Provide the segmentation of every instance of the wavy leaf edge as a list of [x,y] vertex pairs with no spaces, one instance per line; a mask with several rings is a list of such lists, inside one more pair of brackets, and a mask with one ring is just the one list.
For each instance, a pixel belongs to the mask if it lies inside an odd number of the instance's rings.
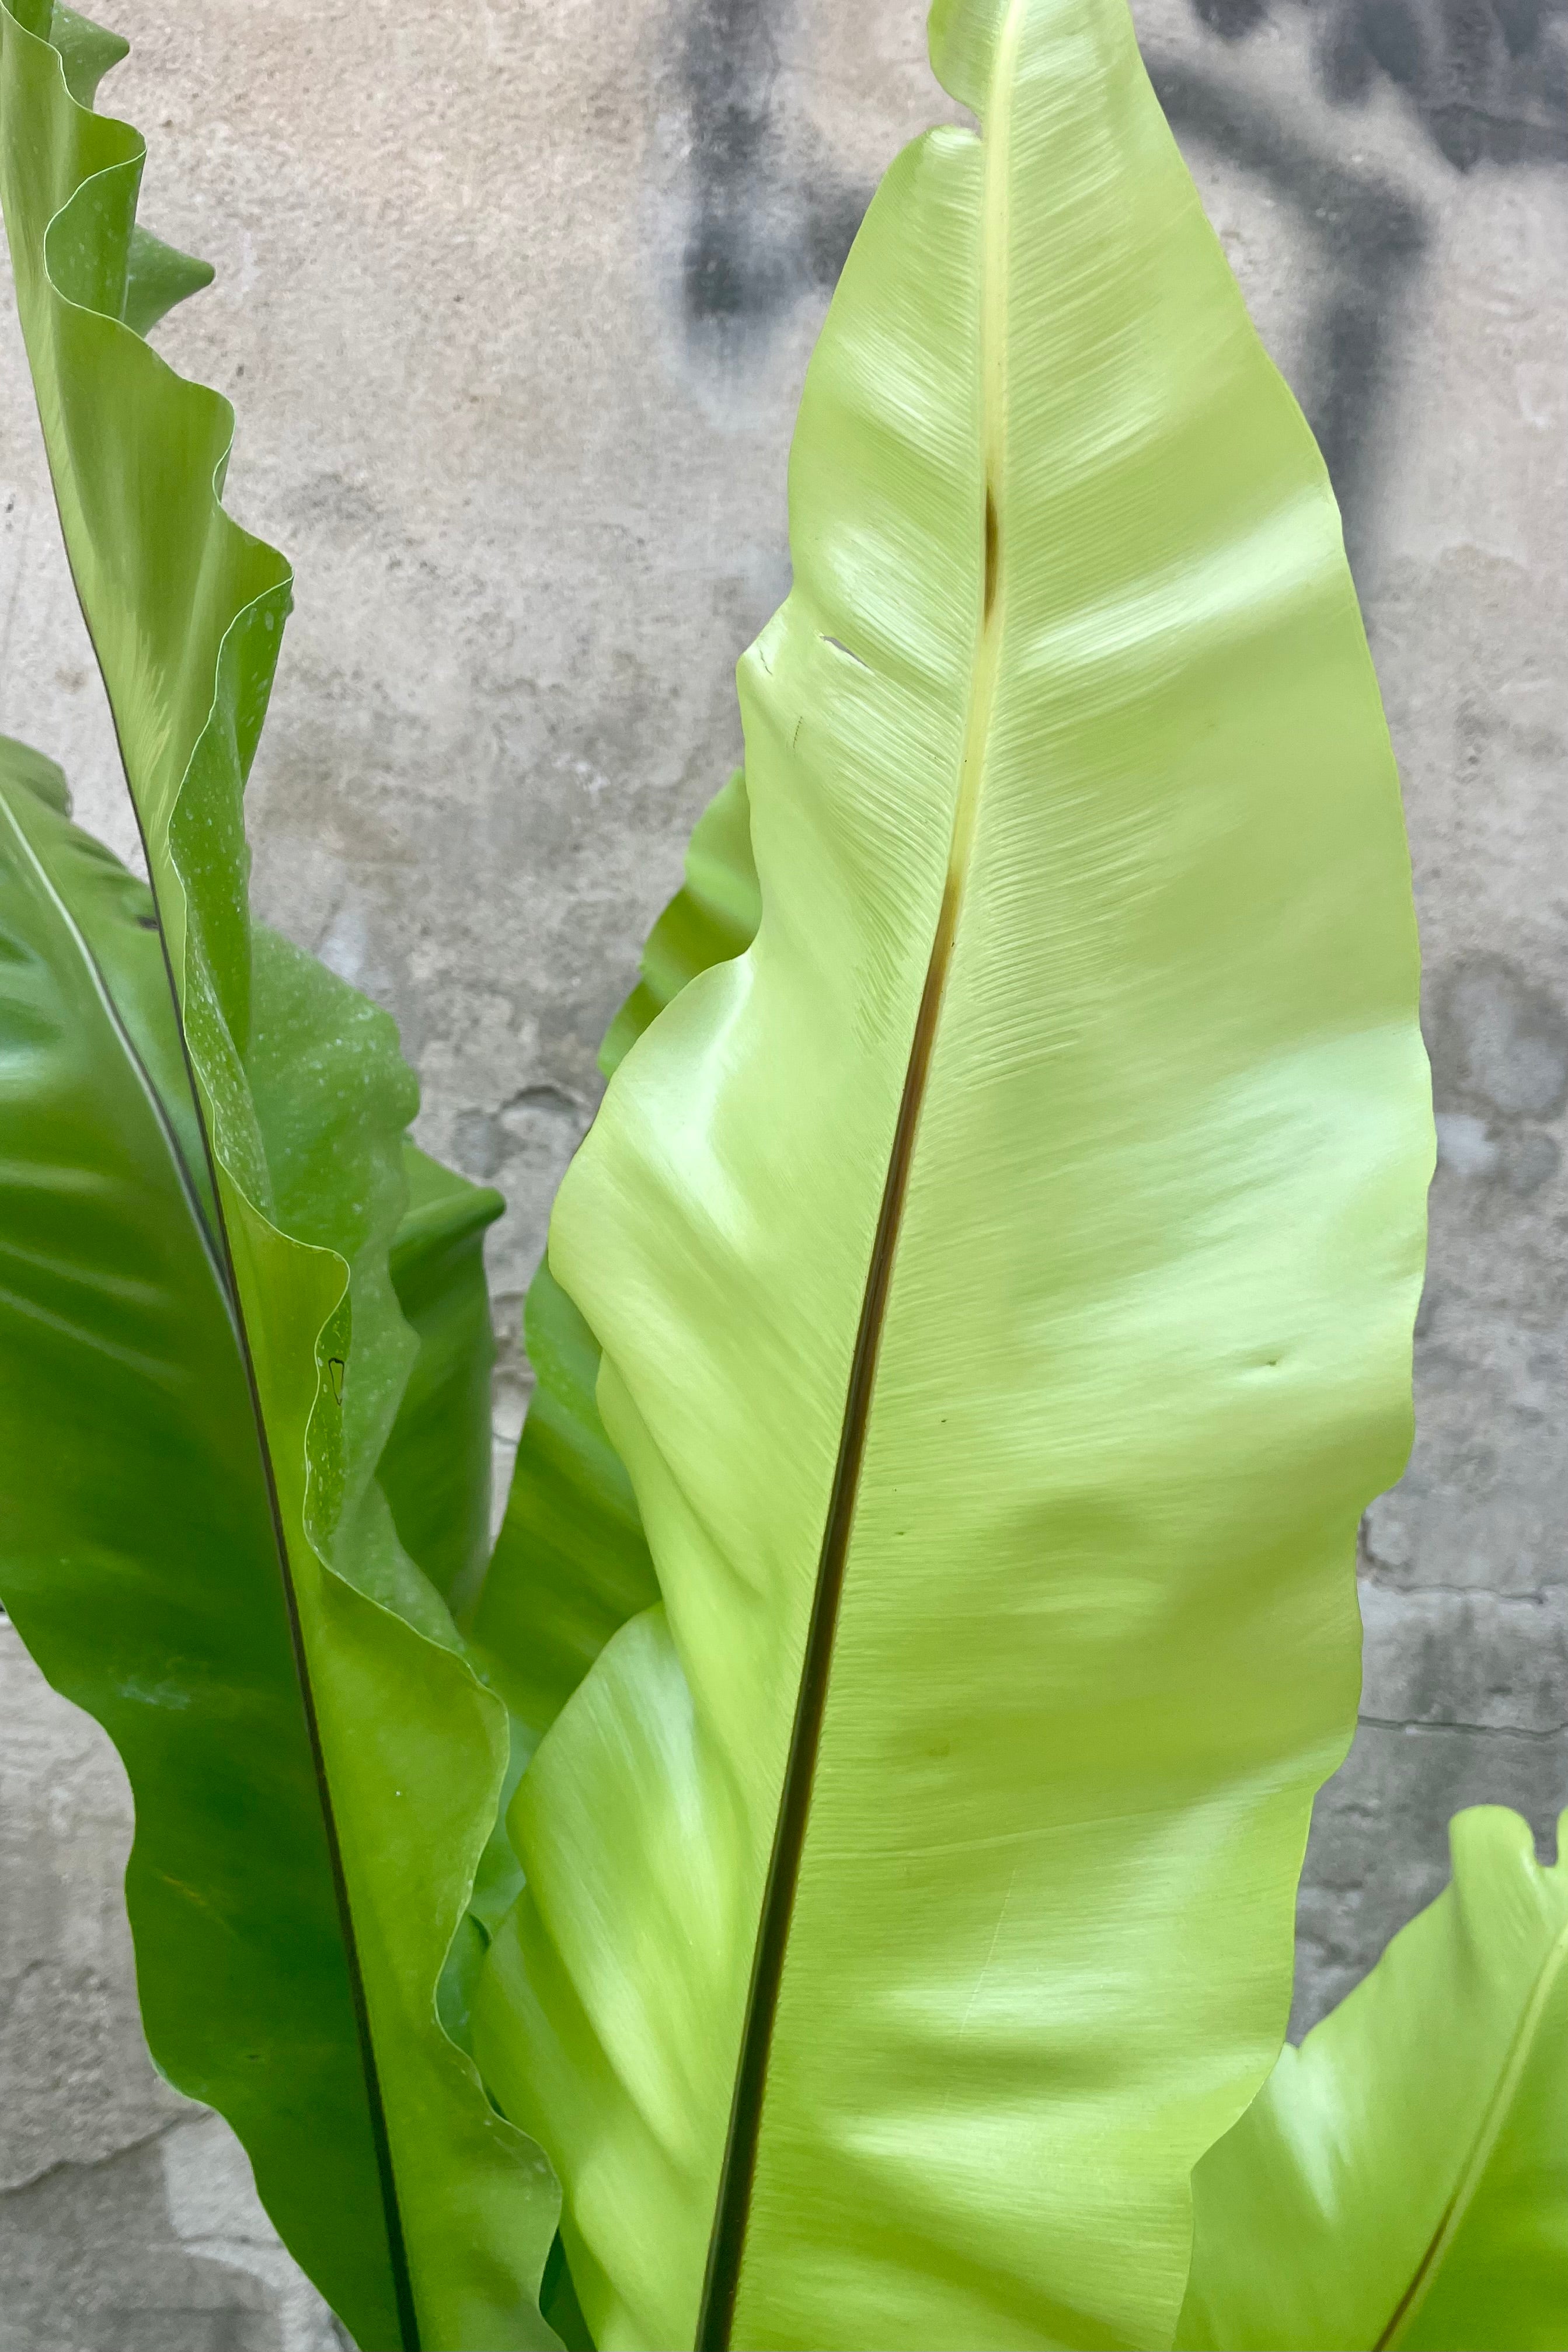
[[[282,623],[292,605],[293,569],[282,553],[235,519],[222,500],[237,423],[232,403],[213,388],[182,373],[146,341],[146,328],[213,278],[210,266],[165,245],[134,224],[134,205],[148,150],[144,135],[128,121],[98,112],[92,101],[101,77],[130,52],[121,37],[45,0],[0,0],[0,38],[51,50],[58,87],[77,134],[102,145],[105,160],[80,176],[48,217],[41,243],[42,278],[51,302],[100,320],[148,354],[155,375],[188,406],[199,403],[222,426],[207,485],[205,559],[225,557],[256,586],[228,596],[213,655],[204,709],[160,818],[179,905],[170,907],[149,838],[147,811],[129,793],[146,864],[185,1066],[200,1107],[200,1127],[215,1192],[219,1167],[268,1234],[320,1262],[324,1278],[314,1339],[316,1395],[305,1429],[302,1526],[315,1561],[329,1580],[460,1664],[494,1727],[495,1767],[488,1818],[476,1833],[466,1878],[469,1898],[506,1781],[505,1709],[459,1636],[446,1605],[418,1570],[421,1606],[412,1614],[346,1571],[333,1541],[334,1506],[341,1498],[341,1389],[351,1373],[351,1266],[339,1249],[302,1240],[276,1221],[260,1150],[249,1162],[224,1132],[223,1077],[204,1055],[186,1012],[194,973],[190,936],[191,895],[176,844],[177,821],[187,813],[203,746],[226,716],[224,684],[244,636],[259,623],[272,645],[261,688],[243,714],[249,744],[238,753],[242,784],[269,699]],[[123,174],[131,175],[124,300],[119,316],[73,294],[57,266],[71,215]],[[381,2114],[379,2071],[363,2003],[363,1927],[353,1919],[342,1874],[332,1791],[319,1745],[312,1676],[300,1637],[294,1574],[275,1503],[279,1560],[302,1699],[310,1726],[321,1807],[336,1863],[345,1942],[360,2006],[363,2070],[373,2111]],[[268,1485],[276,1496],[273,1442],[262,1412],[228,1224],[219,1206],[219,1248]],[[397,2304],[407,2345],[423,2341],[408,2273],[394,2171],[382,2140]],[[534,2146],[496,2109],[470,2052],[451,2035],[440,2011],[438,1974],[429,1984],[429,2014],[492,2119],[531,2161]],[[106,667],[68,538],[67,558],[99,670]],[[445,1942],[447,1958],[463,1932],[467,1903],[456,1907]],[[138,299],[138,277],[156,280],[160,299]],[[25,260],[11,236],[21,304]],[[129,782],[130,764],[121,739],[121,767]],[[153,2062],[180,2087],[157,2052]]]

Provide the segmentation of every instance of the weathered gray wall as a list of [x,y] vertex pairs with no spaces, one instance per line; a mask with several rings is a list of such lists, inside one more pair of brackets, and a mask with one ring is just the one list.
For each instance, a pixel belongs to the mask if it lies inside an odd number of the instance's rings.
[[[230,505],[296,557],[300,592],[252,800],[260,907],[395,1008],[424,1081],[427,1140],[512,1197],[494,1265],[508,1358],[502,1437],[521,1411],[515,1318],[555,1179],[595,1101],[594,1050],[650,917],[676,880],[684,830],[738,751],[731,666],[784,589],[784,455],[802,366],[837,268],[880,166],[942,103],[925,68],[921,0],[397,1],[118,2],[137,52],[104,93],[152,138],[146,218],[218,264],[219,282],[162,332],[170,357],[232,394],[240,415]],[[1567,1194],[1558,1153],[1568,1076],[1568,0],[1144,0],[1136,11],[1152,70],[1262,331],[1316,425],[1335,474],[1405,783],[1426,945],[1443,1145],[1418,1355],[1420,1433],[1411,1475],[1368,1520],[1366,1715],[1353,1757],[1321,1801],[1303,1895],[1302,2016],[1338,1994],[1441,1881],[1446,1816],[1479,1798],[1521,1804],[1543,1835],[1568,1790]],[[267,2232],[225,2130],[158,2086],[140,2047],[118,1886],[130,1815],[119,1767],[93,1727],[47,1693],[4,1628],[0,1636],[0,2351],[305,2352],[333,2338]],[[9,315],[0,337],[0,722],[65,761],[89,823],[129,845],[108,732],[62,562]]]

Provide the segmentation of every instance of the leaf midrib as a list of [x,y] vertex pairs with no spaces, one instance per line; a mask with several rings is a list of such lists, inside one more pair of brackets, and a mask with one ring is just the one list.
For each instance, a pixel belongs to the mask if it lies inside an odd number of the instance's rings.
[[961,915],[991,731],[1005,605],[1002,495],[1006,418],[1006,336],[1009,189],[1014,68],[1027,0],[1009,0],[993,54],[990,103],[984,121],[981,247],[981,435],[984,477],[983,588],[946,875],[910,1051],[856,1337],[793,1727],[763,1903],[695,2341],[696,2352],[729,2352],[754,2183],[772,2040],[805,1836],[879,1356],[923,1102]]
[[214,1233],[169,1111],[113,997],[98,957],[2,791],[0,814],[68,935],[162,1136],[205,1257],[226,1310],[246,1381],[281,1583],[290,1645],[339,1915],[384,2210],[403,2352],[421,2352],[419,2333],[363,1983],[276,1479],[249,1339],[239,1296],[216,1161],[168,958],[167,936],[159,915],[160,940],[182,1054],[207,1162],[218,1227]]
[[[219,1176],[218,1164],[184,1021],[182,997],[174,968],[143,813],[130,782],[132,769],[88,601],[78,575],[70,532],[66,528],[60,490],[50,450],[50,483],[75,593],[104,688],[132,812],[141,841],[163,956],[165,976],[213,1192],[218,1248],[217,1270],[233,1319],[239,1357],[244,1369],[260,1465],[267,1496],[293,1663],[306,1730],[340,1927],[343,1938],[345,1964],[373,2147],[402,2352],[421,2352],[421,2338],[377,2058],[371,2029],[367,1996],[331,1788],[327,1771],[297,1591],[269,1438],[263,1409],[254,1353],[243,1307]],[[56,282],[48,265],[47,244],[54,224],[96,173],[89,173],[46,224],[38,246],[39,273],[47,299],[73,310],[79,308]],[[0,0],[5,16],[24,40],[54,49],[66,103],[79,113],[97,121],[93,108],[80,104],[66,79],[63,56],[51,39],[35,34],[16,17],[9,0]],[[233,631],[260,600],[259,596],[247,601],[230,615],[218,646],[215,664],[214,696],[206,719],[193,745],[192,760],[216,708],[217,681],[221,677],[224,654]],[[227,461],[226,451],[215,475],[212,495],[215,510],[238,530],[221,505],[221,483]],[[164,839],[190,773],[189,759],[169,807]],[[98,984],[112,1012],[112,1001],[84,940],[81,943]],[[145,161],[145,141],[131,125],[123,125],[135,142],[139,155],[121,160]],[[121,319],[110,323],[150,349]],[[37,398],[37,382],[29,342],[28,356]],[[289,575],[285,560],[280,557],[286,580]],[[137,1068],[142,1061],[132,1046]],[[86,517],[81,516],[82,529],[87,533]],[[151,1088],[151,1080],[143,1070],[142,1076]],[[263,595],[279,583],[269,583]],[[116,1026],[123,1028],[115,1013]]]
[[[239,1287],[216,1151],[204,1103],[157,888],[156,871],[139,804],[130,786],[130,768],[86,603],[79,589],[79,602],[103,681],[153,899],[171,1001],[212,1187],[223,1268],[267,1497],[289,1636],[340,1928],[384,2224],[402,2352],[422,2352],[421,2337],[363,1970],[321,1729],[295,1577],[255,1357]],[[247,604],[230,621],[218,647],[218,675],[230,633],[252,608]],[[171,824],[189,775],[189,761],[170,809]]]
[[1460,2171],[1458,2182],[1400,2301],[1375,2342],[1373,2352],[1394,2352],[1405,2328],[1422,2306],[1468,2212],[1487,2170],[1521,2082],[1543,2013],[1568,1965],[1568,1927],[1565,1924],[1550,1948],[1521,2018],[1503,2068]]
[[219,1246],[167,1107],[115,1002],[95,952],[16,814],[7,793],[0,790],[0,811],[21,853],[67,931],[161,1133],[184,1198],[232,1323],[235,1307],[222,1262]]

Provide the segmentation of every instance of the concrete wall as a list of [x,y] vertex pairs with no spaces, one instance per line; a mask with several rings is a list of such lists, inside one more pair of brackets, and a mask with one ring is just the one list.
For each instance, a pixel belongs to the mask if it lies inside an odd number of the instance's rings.
[[[524,1392],[516,1315],[557,1175],[594,1107],[594,1050],[652,914],[675,883],[685,829],[739,751],[731,665],[786,587],[784,457],[804,359],[866,196],[896,145],[945,107],[928,78],[919,0],[359,1],[332,12],[306,0],[119,0],[137,51],[104,93],[151,136],[146,219],[218,264],[218,284],[162,331],[170,356],[233,395],[240,414],[230,505],[297,558],[300,592],[252,799],[261,909],[395,1008],[424,1082],[426,1139],[513,1200],[493,1261],[506,1358],[501,1437],[514,1433]],[[1339,1994],[1443,1878],[1446,1816],[1480,1798],[1521,1805],[1543,1836],[1568,1791],[1568,1401],[1562,1114],[1568,1087],[1568,7],[1563,0],[1141,0],[1149,62],[1262,331],[1314,421],[1335,475],[1405,783],[1424,930],[1443,1145],[1418,1355],[1420,1433],[1411,1474],[1368,1517],[1366,1712],[1353,1757],[1321,1802],[1302,1901],[1301,2018]],[[118,1884],[131,1819],[120,1769],[97,1730],[48,1693],[0,1628],[0,2350],[305,2352],[333,2338],[268,2234],[226,2132],[159,2086],[140,2047]],[[0,336],[0,722],[65,761],[89,823],[128,845],[109,734],[58,549],[26,381],[8,313]]]

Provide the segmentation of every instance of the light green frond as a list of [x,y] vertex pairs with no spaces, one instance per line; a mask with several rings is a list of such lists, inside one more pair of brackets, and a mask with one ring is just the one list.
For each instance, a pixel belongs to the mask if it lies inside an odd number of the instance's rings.
[[1193,2270],[1177,2344],[1189,2352],[1556,2352],[1568,2329],[1568,1846],[1551,1870],[1538,1864],[1529,1825],[1504,1808],[1474,1808],[1451,1823],[1452,1884],[1395,1938],[1367,1979],[1294,2050],[1287,2050],[1255,2104],[1197,2169]]
[[1277,2054],[1289,2000],[1294,1894],[1313,1792],[1349,1743],[1359,1674],[1352,1552],[1359,1512],[1403,1465],[1432,1139],[1409,875],[1393,763],[1328,483],[1304,422],[1262,350],[1145,78],[1122,0],[999,0],[936,13],[933,52],[981,131],[937,130],[895,162],[861,228],[809,371],[790,469],[794,590],[739,673],[761,927],[746,952],[692,979],[620,1065],[554,1211],[550,1265],[602,1349],[598,1409],[634,1487],[660,1599],[611,1637],[537,1749],[509,1814],[528,1884],[487,1958],[473,2015],[486,2078],[548,2149],[565,2187],[562,2236],[599,2346],[1168,2346],[1187,2276],[1192,2166],[1248,2104]]

